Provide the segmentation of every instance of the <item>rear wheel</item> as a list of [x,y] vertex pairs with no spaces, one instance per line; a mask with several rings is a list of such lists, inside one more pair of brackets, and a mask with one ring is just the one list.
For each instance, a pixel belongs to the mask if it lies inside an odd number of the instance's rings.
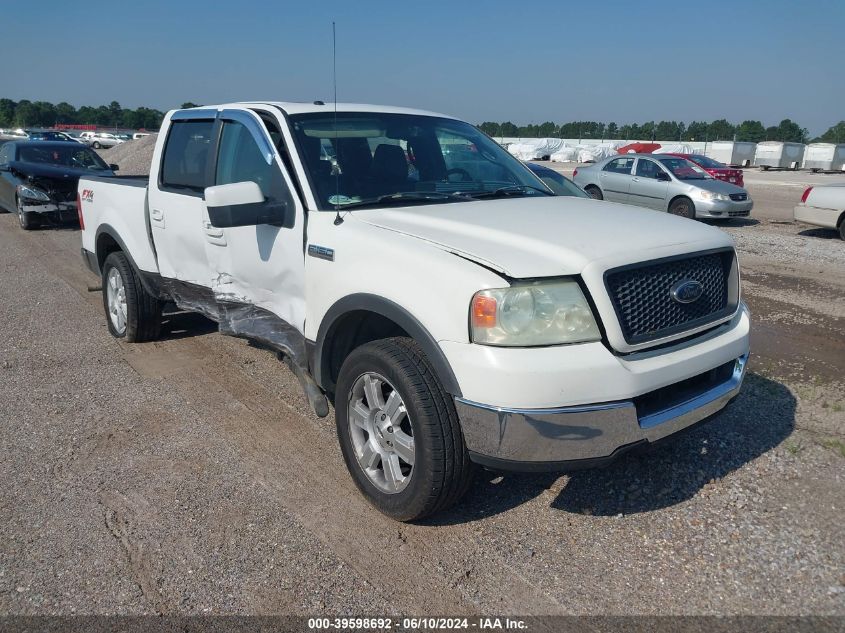
[[593,185],[589,185],[585,187],[585,191],[593,198],[599,200],[603,200],[603,195],[601,191],[597,186]]
[[110,333],[117,338],[123,338],[129,342],[144,342],[158,338],[161,326],[162,306],[159,300],[146,291],[125,254],[119,251],[109,254],[104,263],[102,273],[102,289],[103,301]]
[[691,219],[695,219],[695,207],[693,202],[688,198],[683,197],[675,200],[669,205],[669,213],[675,215]]
[[839,227],[839,234],[841,239],[845,241],[845,219],[844,219],[840,222]]
[[401,521],[420,519],[451,506],[461,498],[470,485],[473,471],[452,399],[444,390],[419,346],[408,338],[391,338],[368,343],[354,350],[344,362],[337,382],[336,417],[337,433],[346,465],[356,485],[371,504],[384,514]]
[[31,230],[38,227],[40,224],[40,220],[35,213],[24,211],[21,199],[16,197],[16,208],[20,226],[25,230]]

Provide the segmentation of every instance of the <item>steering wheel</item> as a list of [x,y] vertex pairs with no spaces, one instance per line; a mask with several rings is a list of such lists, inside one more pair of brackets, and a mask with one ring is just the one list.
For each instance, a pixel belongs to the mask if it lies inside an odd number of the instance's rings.
[[[450,182],[472,182],[472,177],[468,171],[464,169],[460,168],[453,168],[446,171],[446,180]],[[453,174],[459,174],[463,177],[458,181],[454,181],[449,177]]]

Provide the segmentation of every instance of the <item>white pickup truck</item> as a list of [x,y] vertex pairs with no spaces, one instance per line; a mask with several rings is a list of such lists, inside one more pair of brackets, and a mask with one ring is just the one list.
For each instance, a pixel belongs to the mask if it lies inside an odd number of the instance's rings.
[[808,187],[804,192],[799,203],[794,208],[794,220],[817,226],[837,230],[841,238],[845,241],[845,183],[837,183],[829,185]]
[[471,125],[447,116],[409,109],[346,104],[255,102],[171,111],[156,141],[150,178],[83,178],[79,184],[83,259],[102,280],[103,301],[110,333],[131,342],[159,337],[164,302],[203,314],[218,322],[221,333],[248,338],[283,353],[318,415],[326,416],[333,402],[339,440],[347,467],[359,489],[379,510],[402,521],[435,513],[458,500],[467,488],[476,465],[509,470],[565,470],[602,463],[627,450],[665,437],[719,412],[741,389],[749,347],[749,313],[740,299],[738,261],[731,241],[722,231],[689,220],[602,201],[555,196],[524,165]]

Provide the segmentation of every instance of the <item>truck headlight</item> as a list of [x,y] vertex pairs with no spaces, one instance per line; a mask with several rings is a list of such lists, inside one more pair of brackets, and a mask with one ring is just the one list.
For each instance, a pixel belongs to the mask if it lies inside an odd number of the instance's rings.
[[727,195],[704,190],[700,190],[700,194],[703,199],[710,200],[728,201],[731,198]]
[[601,335],[593,314],[578,284],[571,280],[557,280],[555,281],[517,283],[507,288],[482,290],[474,295],[471,304],[470,319],[473,343],[501,346],[523,347],[553,345],[601,340]]
[[38,189],[24,185],[19,185],[17,189],[19,197],[33,200],[46,201],[50,201],[50,197],[44,192]]

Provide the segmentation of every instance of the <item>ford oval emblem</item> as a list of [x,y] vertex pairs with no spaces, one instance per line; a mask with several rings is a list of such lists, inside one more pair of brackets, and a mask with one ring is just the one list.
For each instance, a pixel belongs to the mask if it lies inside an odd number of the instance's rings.
[[678,302],[684,304],[689,304],[694,302],[702,296],[704,289],[702,285],[699,281],[693,280],[683,279],[674,284],[670,289],[670,293],[673,299]]

